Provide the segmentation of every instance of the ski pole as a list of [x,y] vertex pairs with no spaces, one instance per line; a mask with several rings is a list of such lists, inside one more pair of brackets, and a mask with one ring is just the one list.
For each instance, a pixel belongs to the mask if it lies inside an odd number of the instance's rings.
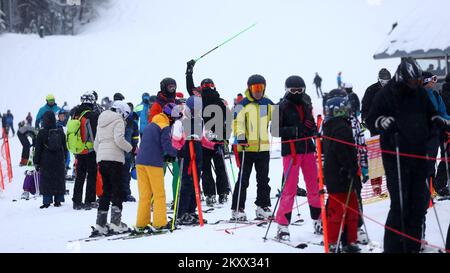
[[275,213],[282,195],[283,190],[290,173],[294,160],[293,158],[292,158],[289,163],[287,170],[287,172],[283,175],[282,180],[282,184],[281,191],[278,198],[272,214],[272,216],[269,220],[269,224],[266,231],[265,235],[263,238],[265,242],[267,239],[267,235],[271,226],[271,224],[274,218]]
[[175,222],[177,218],[179,203],[179,195],[181,188],[181,178],[183,174],[183,170],[184,158],[181,158],[180,163],[180,170],[177,184],[175,201],[174,204],[174,216],[172,220],[171,232],[172,231],[173,231],[175,227]]
[[[445,245],[446,245],[442,229],[440,222],[440,220],[438,216],[436,206],[432,206],[433,208],[434,213],[437,221],[440,233],[444,246],[444,250],[445,249]],[[430,184],[427,179],[426,182],[425,180],[427,186],[431,193],[431,189]],[[432,198],[430,193],[430,199]]]
[[339,233],[337,242],[337,246],[335,252],[336,253],[338,253],[339,249],[339,245],[341,244],[341,240],[343,231],[344,224],[350,199],[352,192],[354,179],[352,177],[350,180],[349,190],[348,192],[346,201],[340,225]]
[[229,38],[222,43],[210,50],[201,56],[199,58],[195,59],[195,63],[204,57],[217,49],[222,46],[234,39],[242,34],[257,25],[255,23],[240,32]]
[[[242,157],[242,162],[240,170],[239,186],[238,191],[238,196],[236,210],[236,214],[237,214],[239,210],[240,200],[241,191],[242,185],[243,174],[244,170],[245,156],[245,149],[243,146]],[[235,222],[235,229],[237,224],[238,219],[236,217]]]
[[[405,231],[404,208],[403,203],[403,196],[402,189],[403,191],[401,176],[400,154],[399,149],[398,134],[399,136],[398,131],[395,135],[396,156],[397,163],[398,179],[398,184],[400,203],[400,209],[401,227],[401,231],[404,235]],[[404,239],[405,238],[401,238],[402,241],[404,253],[406,253],[406,243]]]
[[450,179],[449,172],[448,155],[448,141],[446,141],[445,145],[444,154],[446,170],[447,182],[448,189],[449,191],[449,195],[450,193]]

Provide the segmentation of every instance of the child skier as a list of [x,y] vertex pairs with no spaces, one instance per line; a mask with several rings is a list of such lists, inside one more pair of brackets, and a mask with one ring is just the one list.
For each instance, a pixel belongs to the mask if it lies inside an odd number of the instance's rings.
[[[172,135],[172,144],[179,152],[179,156],[183,158],[183,166],[179,166],[182,172],[179,207],[177,214],[182,216],[176,220],[179,225],[195,225],[199,224],[198,216],[195,212],[196,204],[196,200],[193,177],[193,164],[196,165],[197,170],[201,170],[202,162],[202,146],[213,151],[215,143],[211,142],[204,134],[203,121],[201,117],[202,101],[201,97],[191,96],[186,102],[186,107],[182,119],[178,120],[174,123]],[[193,142],[194,149],[195,161],[191,164],[190,142]]]
[[36,170],[40,172],[40,192],[43,196],[43,204],[40,208],[47,208],[54,202],[54,207],[60,207],[62,202],[64,202],[65,186],[65,163],[67,151],[66,140],[64,132],[56,126],[56,119],[53,111],[46,111],[42,117],[42,128],[39,132],[36,138],[35,154],[33,159]]
[[137,217],[136,230],[141,231],[151,224],[150,220],[151,200],[153,196],[153,222],[152,226],[157,229],[169,228],[166,216],[166,200],[164,186],[164,173],[163,168],[164,162],[164,158],[169,157],[175,158],[177,154],[177,150],[172,147],[171,138],[171,125],[173,124],[172,111],[176,104],[172,103],[168,103],[163,108],[163,112],[154,116],[152,121],[143,131],[142,139],[136,159],[136,163],[139,193],[139,199]]
[[[329,196],[327,210],[328,232],[330,251],[335,252],[340,248],[338,246],[344,226],[347,230],[347,244],[343,248],[343,252],[359,252],[360,250],[356,243],[357,239],[358,221],[358,214],[359,210],[357,196],[355,190],[355,185],[359,178],[358,171],[358,166],[357,151],[355,147],[325,138],[324,141],[324,154],[325,158],[324,175],[326,185]],[[350,119],[349,121],[351,108],[347,97],[335,97],[326,102],[325,109],[327,118],[325,121],[323,129],[324,136],[350,143],[355,143],[353,135]]]

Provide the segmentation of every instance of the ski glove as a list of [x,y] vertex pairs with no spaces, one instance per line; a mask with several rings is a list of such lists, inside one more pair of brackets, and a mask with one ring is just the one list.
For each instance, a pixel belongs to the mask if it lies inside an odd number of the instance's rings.
[[187,65],[186,74],[192,74],[193,72],[193,67],[194,67],[196,62],[194,61],[196,60],[189,60],[191,61],[187,62]]
[[442,129],[448,128],[449,126],[449,121],[445,119],[440,116],[436,115],[437,116],[433,116],[431,119],[434,124],[436,124],[436,126]]
[[388,129],[392,128],[395,123],[395,119],[393,117],[389,117],[381,116],[376,120],[376,127],[379,129],[386,130],[390,130]]

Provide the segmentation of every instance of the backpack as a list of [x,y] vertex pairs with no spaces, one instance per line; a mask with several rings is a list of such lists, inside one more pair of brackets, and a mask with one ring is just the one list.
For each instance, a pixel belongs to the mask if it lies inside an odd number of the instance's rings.
[[[88,150],[93,150],[93,142],[89,141],[83,142],[81,126],[82,126],[82,119],[86,113],[91,112],[90,110],[86,110],[78,117],[71,118],[67,124],[67,147],[70,152],[74,154],[80,154],[87,149]],[[88,129],[91,136],[92,136],[92,132],[90,130],[90,126],[91,125],[87,124]]]
[[63,132],[59,129],[50,129],[48,132],[47,142],[45,146],[49,151],[56,152],[61,151],[63,150],[63,146],[64,144],[62,140],[62,134]]

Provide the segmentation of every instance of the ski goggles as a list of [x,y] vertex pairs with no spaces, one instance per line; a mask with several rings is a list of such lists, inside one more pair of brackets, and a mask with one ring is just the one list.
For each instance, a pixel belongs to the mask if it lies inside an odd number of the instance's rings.
[[297,88],[286,88],[285,90],[291,94],[300,94],[304,93],[306,89],[305,87],[299,88],[295,87]]
[[250,85],[249,88],[252,93],[263,93],[265,90],[265,84],[252,84],[254,85]]
[[433,83],[437,83],[438,79],[436,75],[433,76],[428,78],[424,78],[423,80],[423,84],[425,85],[431,82]]
[[177,86],[173,84],[167,86],[167,91],[170,93],[175,93],[177,88]]
[[205,83],[201,85],[201,89],[205,89],[207,88],[215,90],[215,85],[212,83]]

